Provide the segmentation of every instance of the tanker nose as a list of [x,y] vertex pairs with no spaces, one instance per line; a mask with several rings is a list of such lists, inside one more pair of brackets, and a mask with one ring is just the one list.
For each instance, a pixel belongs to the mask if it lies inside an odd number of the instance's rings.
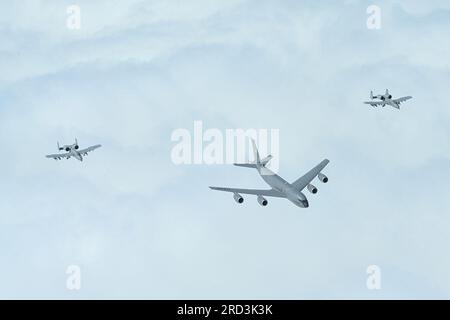
[[309,206],[309,204],[307,200],[302,200],[304,201],[301,201],[304,207],[304,208],[308,208]]

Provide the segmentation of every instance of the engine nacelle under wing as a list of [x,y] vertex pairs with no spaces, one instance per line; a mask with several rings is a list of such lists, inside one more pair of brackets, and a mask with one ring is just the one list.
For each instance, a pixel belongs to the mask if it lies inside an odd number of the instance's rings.
[[327,183],[329,179],[328,178],[327,176],[321,173],[319,173],[318,176],[318,178],[321,182],[326,183]]
[[266,199],[263,197],[259,195],[258,195],[257,199],[258,203],[262,206],[267,206],[268,203],[267,199]]
[[315,194],[319,191],[318,190],[314,185],[310,184],[308,184],[307,187],[308,191],[313,194]]
[[244,202],[244,198],[239,194],[238,193],[234,193],[233,196],[234,200],[238,203],[240,204]]

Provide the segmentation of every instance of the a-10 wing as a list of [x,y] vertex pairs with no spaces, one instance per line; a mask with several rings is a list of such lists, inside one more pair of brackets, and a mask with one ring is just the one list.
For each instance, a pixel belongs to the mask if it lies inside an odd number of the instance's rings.
[[61,160],[63,158],[69,159],[71,157],[70,153],[64,153],[62,154],[56,154],[46,155],[47,158],[52,158],[56,160]]
[[100,143],[99,145],[95,145],[81,150],[78,150],[79,153],[83,155],[87,155],[88,153],[89,152],[90,152],[96,149],[101,147]]
[[286,196],[282,193],[273,189],[246,189],[234,188],[214,187],[210,187],[211,189],[221,191],[246,194],[274,197],[285,198]]
[[[47,158],[52,158],[56,160],[60,160],[63,158],[69,159],[71,156],[71,154],[69,153],[65,153],[61,154],[56,154],[46,155]],[[86,155],[90,152],[102,146],[100,145],[95,145],[84,149],[78,150],[78,153],[85,156]]]
[[412,96],[407,96],[403,97],[396,99],[392,100],[399,105],[401,104],[399,103],[401,103],[408,100],[412,98]]
[[368,104],[369,104],[373,106],[382,105],[386,104],[386,102],[384,101],[366,101],[363,103]]
[[[403,97],[395,99],[383,101],[366,101],[363,103],[373,106],[383,105],[388,104],[392,105],[394,107],[398,108],[402,102],[404,102],[412,98],[412,96],[407,96]],[[390,103],[389,101],[395,102],[393,103],[395,104]]]

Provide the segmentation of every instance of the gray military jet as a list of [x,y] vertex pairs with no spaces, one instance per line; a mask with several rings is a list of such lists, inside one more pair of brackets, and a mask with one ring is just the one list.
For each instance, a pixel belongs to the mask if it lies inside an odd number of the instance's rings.
[[379,99],[380,101],[367,101],[363,103],[368,104],[369,104],[374,107],[376,107],[380,105],[385,108],[385,105],[389,105],[397,109],[400,109],[400,104],[403,102],[408,100],[412,98],[411,96],[407,96],[395,99],[392,99],[392,95],[389,92],[387,88],[386,91],[384,95],[376,95],[374,96],[372,90],[370,93],[370,97],[372,100],[375,99]]
[[73,157],[79,161],[83,161],[83,156],[87,156],[89,151],[90,152],[102,146],[100,144],[96,145],[83,149],[80,150],[78,144],[77,139],[75,139],[75,143],[71,145],[65,145],[61,147],[60,146],[58,141],[57,143],[57,147],[59,151],[66,151],[66,153],[58,154],[54,154],[46,155],[47,158],[51,158],[56,160],[60,160],[63,158],[70,159],[68,158]]
[[244,200],[241,194],[245,194],[256,195],[258,203],[263,206],[267,206],[268,200],[263,197],[272,197],[285,198],[289,200],[299,207],[304,208],[310,207],[308,201],[302,190],[306,187],[310,193],[315,194],[319,190],[310,182],[317,176],[320,181],[324,183],[328,182],[328,177],[321,173],[324,168],[329,162],[329,160],[325,159],[304,175],[292,183],[289,183],[266,167],[272,156],[269,156],[263,159],[260,158],[255,142],[252,140],[253,147],[256,161],[254,163],[238,164],[234,164],[237,166],[252,168],[256,168],[262,178],[272,189],[262,189],[264,190],[254,189],[227,188],[221,187],[210,187],[211,189],[233,193],[234,200],[238,203],[243,203]]

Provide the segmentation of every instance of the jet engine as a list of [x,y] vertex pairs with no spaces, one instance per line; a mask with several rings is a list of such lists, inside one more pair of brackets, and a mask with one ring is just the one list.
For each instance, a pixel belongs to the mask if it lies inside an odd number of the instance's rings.
[[259,195],[258,195],[257,199],[258,203],[262,206],[266,206],[268,203],[268,201],[263,197]]
[[66,152],[69,152],[70,150],[69,146],[68,148],[67,146],[65,149]]
[[79,149],[79,146],[77,145],[76,144],[74,148],[77,150]]
[[314,185],[310,184],[308,184],[307,187],[308,191],[313,194],[315,194],[319,191],[318,190]]
[[321,173],[319,173],[318,176],[319,180],[324,183],[327,183],[328,181],[328,177],[325,175]]
[[236,193],[235,194],[234,192],[233,197],[236,202],[241,204],[241,202],[242,204],[244,200],[243,198],[240,194]]

